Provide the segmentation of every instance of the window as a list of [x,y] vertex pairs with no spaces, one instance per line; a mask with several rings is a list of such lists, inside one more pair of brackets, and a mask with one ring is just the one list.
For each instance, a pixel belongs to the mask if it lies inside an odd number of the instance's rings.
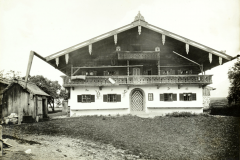
[[153,101],[153,93],[148,93],[148,101]]
[[140,75],[140,68],[133,68],[133,75]]
[[88,103],[95,102],[95,95],[87,95],[83,94],[85,95],[78,95],[77,98],[78,102],[84,103]]
[[177,101],[177,94],[169,93],[163,93],[165,94],[160,94],[160,101]]
[[196,101],[196,93],[180,93],[179,96],[180,101]]
[[121,95],[119,94],[106,94],[108,95],[103,95],[103,102],[121,102]]
[[119,46],[117,46],[116,49],[116,51],[121,51],[121,47]]
[[155,51],[160,51],[160,47],[155,47]]

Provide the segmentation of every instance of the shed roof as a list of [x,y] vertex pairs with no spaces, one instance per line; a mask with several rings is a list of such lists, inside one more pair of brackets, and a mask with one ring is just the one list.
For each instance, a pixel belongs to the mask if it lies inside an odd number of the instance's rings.
[[0,83],[6,84],[10,84],[9,80],[2,78],[0,78]]
[[[42,90],[35,84],[33,83],[29,83],[28,81],[26,89],[29,93],[36,95],[51,96],[49,95]],[[19,80],[12,82],[3,92],[3,93],[7,90],[14,84],[18,84],[22,87],[24,88],[25,86],[25,82],[20,80]]]

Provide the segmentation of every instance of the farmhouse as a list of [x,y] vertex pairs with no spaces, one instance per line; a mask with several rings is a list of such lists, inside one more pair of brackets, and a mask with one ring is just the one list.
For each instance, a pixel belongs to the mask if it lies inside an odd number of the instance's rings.
[[129,24],[96,37],[73,46],[51,55],[44,58],[35,52],[31,51],[30,56],[30,63],[34,54],[65,74],[63,77],[63,85],[69,92],[69,97],[68,104],[70,107],[70,115],[89,115],[128,114],[141,113],[164,114],[175,111],[185,111],[189,112],[202,113],[204,105],[203,91],[208,85],[212,83],[212,75],[206,75],[205,71],[217,66],[226,63],[234,58],[222,52],[203,45],[184,37],[155,26],[148,23],[139,12],[133,22]]
[[20,80],[14,80],[13,82],[9,84],[7,88],[3,90],[2,109],[2,117],[6,117],[10,115],[12,113],[16,113],[18,116],[19,123],[21,123],[24,119],[29,120],[37,120],[37,122],[39,118],[43,118],[48,116],[47,100],[47,96],[48,98],[50,96],[43,91],[39,88],[39,87],[32,83],[30,83],[24,84],[26,83]]

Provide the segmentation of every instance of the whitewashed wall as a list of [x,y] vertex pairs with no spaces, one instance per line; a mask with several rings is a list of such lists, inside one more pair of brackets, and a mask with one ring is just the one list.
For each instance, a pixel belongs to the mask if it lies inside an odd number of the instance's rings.
[[[105,115],[112,114],[110,115],[117,114],[130,114],[130,94],[133,89],[138,88],[143,89],[145,97],[144,98],[144,112],[154,114],[165,114],[170,112],[179,111],[185,111],[189,112],[202,113],[203,109],[203,102],[202,89],[197,85],[182,85],[179,90],[177,85],[173,84],[174,85],[161,85],[158,90],[156,86],[130,86],[128,90],[126,86],[120,86],[104,87],[100,91],[98,87],[74,87],[75,90],[71,89],[71,97],[69,100],[69,105],[71,108],[70,112],[70,116],[77,115],[75,116],[82,115]],[[95,95],[95,102],[89,103],[85,103],[77,102],[77,96],[82,94],[88,94]],[[103,94],[121,94],[121,102],[103,102]],[[179,93],[190,93],[196,93],[196,101],[179,101]],[[160,101],[159,95],[164,93],[173,93],[177,94],[177,101]],[[154,99],[153,101],[148,101],[148,93],[153,93]],[[97,97],[97,92],[99,92],[101,96]]]

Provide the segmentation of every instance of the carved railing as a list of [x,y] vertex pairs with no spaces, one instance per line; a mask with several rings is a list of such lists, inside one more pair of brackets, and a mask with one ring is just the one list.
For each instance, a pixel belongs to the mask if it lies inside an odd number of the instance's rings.
[[121,51],[123,52],[118,52],[118,60],[158,60],[160,57],[160,52],[158,51],[148,51],[136,52],[124,51],[126,52]]
[[[83,85],[84,86],[101,86],[122,85],[126,85],[149,84],[211,84],[212,82],[212,75],[159,75],[142,75],[140,76],[86,76],[85,79],[74,79],[74,80],[69,77],[65,76],[62,77],[64,81],[63,87],[79,86]],[[109,79],[110,77],[113,80],[115,81],[110,82]]]

